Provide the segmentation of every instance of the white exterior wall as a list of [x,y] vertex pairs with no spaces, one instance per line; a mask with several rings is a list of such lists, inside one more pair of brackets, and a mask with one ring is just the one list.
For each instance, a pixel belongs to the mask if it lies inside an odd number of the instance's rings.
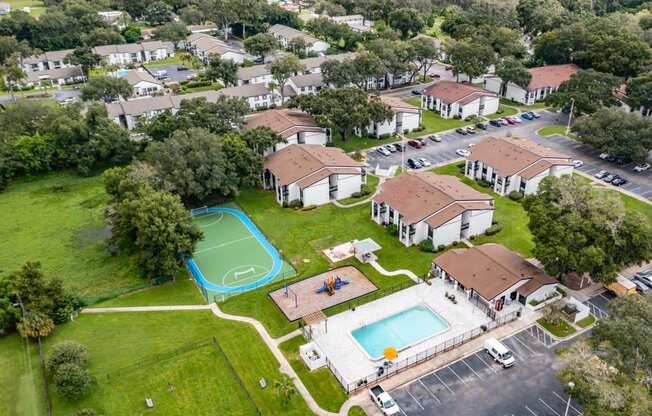
[[327,177],[303,189],[303,206],[317,205],[317,206],[329,203],[330,202],[329,191],[329,178]]
[[271,82],[273,81],[273,78],[271,74],[267,74],[261,76],[255,77],[248,80],[244,80],[238,79],[237,83],[238,85],[239,86],[249,84],[265,84],[266,86]]
[[496,77],[488,77],[486,78],[485,79],[484,88],[499,95],[500,95],[500,89],[502,82],[500,78]]
[[483,234],[492,224],[494,210],[473,210],[469,212],[470,217],[468,233],[469,231],[469,236],[473,236]]
[[396,114],[391,120],[381,123],[371,123],[367,129],[367,134],[377,137],[385,137],[394,135],[397,131],[396,122]]
[[508,83],[505,95],[505,98],[521,103],[526,104],[534,104],[534,98],[526,99],[527,91],[524,89],[510,82]]
[[[510,298],[510,294],[515,291],[520,287],[527,283],[530,280],[526,279],[522,279],[503,292],[499,294],[492,299],[489,299],[490,302],[492,302],[492,306],[493,308],[493,303],[494,301],[499,299],[503,296],[505,296],[505,300],[509,300]],[[514,302],[518,302],[518,294],[513,301]]]
[[572,175],[574,171],[574,167],[571,165],[553,165],[551,168],[551,174],[556,177],[560,177],[566,175]]
[[419,127],[421,120],[421,113],[414,113],[400,112],[398,115],[398,120],[402,125],[402,132],[409,132]]
[[[422,106],[432,111],[437,112],[442,118],[452,118],[457,115],[464,119],[465,118],[471,116],[487,115],[494,114],[499,108],[499,101],[498,97],[494,97],[484,96],[477,99],[466,104],[461,104],[460,102],[456,102],[448,104],[443,102],[437,97],[423,95],[422,98]],[[450,112],[447,110],[450,104]],[[481,105],[483,107],[482,112],[480,109]]]
[[322,41],[318,41],[308,47],[307,51],[311,52],[318,53],[326,52],[328,49],[330,45],[326,42]]
[[537,192],[539,184],[545,177],[549,176],[549,170],[546,170],[532,178],[528,180],[527,181],[524,194],[527,195],[533,194]]
[[289,194],[288,192],[287,202],[290,203],[295,200],[299,200],[301,196],[301,192],[299,186],[295,183],[294,183],[287,185]]
[[542,301],[546,299],[550,295],[556,293],[556,289],[557,285],[556,283],[553,284],[545,285],[541,287],[529,295],[528,295],[526,299],[526,303],[532,300]]
[[244,54],[241,54],[229,51],[221,55],[221,59],[227,60],[231,60],[236,63],[241,65],[244,61]]
[[362,184],[362,174],[337,174],[337,183],[338,189],[335,198],[336,200],[343,199],[351,197],[353,193],[360,192]]
[[272,94],[267,94],[262,96],[255,96],[246,98],[250,108],[253,110],[268,108],[274,105],[280,105],[280,99],[278,99]]
[[154,83],[146,81],[141,81],[133,86],[133,95],[140,96],[149,95],[156,92],[163,92],[163,87],[159,84]]
[[435,248],[441,245],[448,245],[460,240],[461,232],[462,218],[461,214],[453,219],[433,230],[433,245]]

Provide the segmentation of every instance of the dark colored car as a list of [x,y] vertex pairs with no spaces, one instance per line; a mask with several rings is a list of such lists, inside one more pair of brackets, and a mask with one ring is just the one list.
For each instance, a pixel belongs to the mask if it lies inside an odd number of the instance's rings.
[[613,180],[612,180],[611,184],[615,186],[620,186],[625,184],[628,182],[625,178],[619,177],[618,177]]
[[531,114],[526,112],[521,114],[520,117],[526,120],[533,120],[534,118]]
[[534,119],[538,119],[542,116],[534,112],[530,111],[526,112],[534,118]]
[[486,130],[487,128],[487,124],[480,122],[476,124],[476,127],[482,130]]
[[459,134],[464,135],[464,136],[468,134],[468,133],[465,128],[457,128],[455,131]]
[[502,127],[502,123],[497,120],[490,120],[489,123],[491,126],[498,127]]
[[616,162],[617,158],[615,156],[609,155],[608,155],[605,160],[612,163],[615,162]]
[[408,167],[412,169],[416,169],[417,167],[415,160],[414,160],[410,158],[406,162]]
[[422,95],[422,92],[418,90],[413,90],[410,92],[414,95],[418,95],[416,96]]
[[419,149],[423,146],[418,141],[414,140],[410,140],[406,143],[408,143],[408,145],[417,149]]

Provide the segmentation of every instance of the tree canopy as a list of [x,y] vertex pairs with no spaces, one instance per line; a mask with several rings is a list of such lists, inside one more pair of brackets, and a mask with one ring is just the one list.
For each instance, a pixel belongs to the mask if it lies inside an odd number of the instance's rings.
[[83,86],[81,98],[85,101],[90,101],[101,100],[108,103],[119,100],[121,98],[129,98],[132,94],[132,86],[123,78],[119,78],[103,76],[93,78]]
[[592,69],[587,70],[581,70],[571,76],[569,80],[562,82],[557,91],[546,97],[546,103],[559,108],[569,108],[574,101],[574,110],[579,114],[588,114],[593,113],[604,106],[611,106],[618,105],[618,102],[614,95],[614,89],[620,84],[620,80],[611,74],[598,72]]

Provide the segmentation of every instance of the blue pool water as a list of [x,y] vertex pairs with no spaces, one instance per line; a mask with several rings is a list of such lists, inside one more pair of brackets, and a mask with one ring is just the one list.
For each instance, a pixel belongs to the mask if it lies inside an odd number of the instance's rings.
[[367,353],[372,360],[383,358],[384,349],[390,347],[400,350],[422,341],[448,329],[450,325],[442,318],[426,305],[419,305],[394,314],[388,317],[352,331],[352,336]]
[[126,76],[129,72],[129,70],[124,69],[121,69],[117,70],[117,78],[122,78]]

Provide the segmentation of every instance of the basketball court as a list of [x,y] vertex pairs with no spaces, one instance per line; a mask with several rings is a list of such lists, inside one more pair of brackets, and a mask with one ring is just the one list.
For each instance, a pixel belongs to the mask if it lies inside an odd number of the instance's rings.
[[294,274],[294,270],[280,258],[278,251],[269,243],[257,227],[243,212],[233,208],[220,207],[216,208],[207,208],[193,211],[193,219],[205,235],[198,244],[191,258],[187,260],[188,266],[198,283],[210,291],[220,293],[238,293],[259,287],[279,277],[287,277]]

